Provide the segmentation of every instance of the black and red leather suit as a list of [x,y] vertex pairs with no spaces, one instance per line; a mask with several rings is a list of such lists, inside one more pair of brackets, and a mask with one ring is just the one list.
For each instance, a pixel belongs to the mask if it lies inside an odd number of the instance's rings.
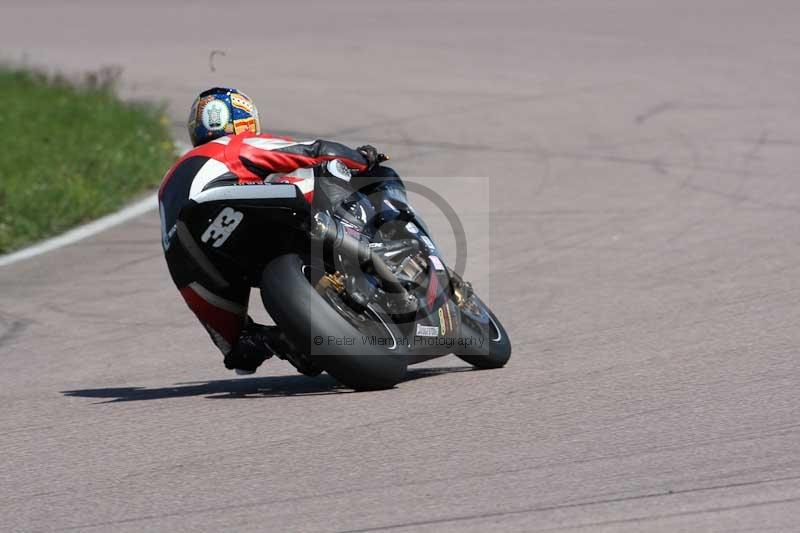
[[387,167],[377,166],[368,170],[368,162],[362,153],[339,143],[322,140],[299,141],[267,134],[242,133],[219,138],[201,145],[187,152],[167,173],[158,192],[163,246],[168,267],[172,278],[186,302],[208,332],[216,346],[228,357],[248,322],[247,308],[251,287],[229,276],[202,251],[209,243],[199,243],[190,238],[180,211],[191,199],[206,190],[217,187],[235,187],[268,183],[293,183],[300,189],[308,201],[320,208],[331,208],[315,202],[315,182],[319,188],[320,179],[313,179],[325,162],[338,159],[353,172],[352,188],[373,187],[372,193],[396,199],[400,203],[406,204],[404,188],[397,174]]

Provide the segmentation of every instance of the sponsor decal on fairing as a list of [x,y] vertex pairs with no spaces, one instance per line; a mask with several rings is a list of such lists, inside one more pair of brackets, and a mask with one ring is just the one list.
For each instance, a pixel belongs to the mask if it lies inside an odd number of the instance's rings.
[[431,253],[437,249],[431,239],[427,236],[423,234],[420,238],[426,246]]
[[416,336],[425,337],[435,337],[439,335],[439,328],[435,326],[428,326],[417,324],[416,327]]

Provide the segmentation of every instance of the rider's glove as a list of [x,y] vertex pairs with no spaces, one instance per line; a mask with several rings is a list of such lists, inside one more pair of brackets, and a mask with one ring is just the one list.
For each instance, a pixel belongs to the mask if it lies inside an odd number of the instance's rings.
[[390,159],[384,153],[379,153],[375,147],[371,145],[364,145],[356,149],[365,159],[367,163],[367,167],[366,171],[369,171],[381,163]]

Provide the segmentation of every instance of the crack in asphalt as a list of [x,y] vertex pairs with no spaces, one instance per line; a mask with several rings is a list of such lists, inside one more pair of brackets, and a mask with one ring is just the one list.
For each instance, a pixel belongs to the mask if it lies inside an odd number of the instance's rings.
[[[428,520],[418,521],[358,529],[341,530],[337,533],[365,533],[371,531],[383,531],[428,525],[467,521],[481,519],[584,507],[671,496],[698,492],[797,480],[800,476],[750,482],[736,483],[711,487],[704,487],[672,491],[670,490],[653,493],[617,498],[592,500],[575,503],[487,513],[480,513]],[[552,531],[564,529],[577,528],[660,519],[669,517],[725,511],[767,505],[800,501],[800,497],[758,502],[754,502],[731,506],[717,507],[699,510],[643,516],[617,520],[544,529],[539,529],[536,531]]]
[[[612,498],[602,498],[578,502],[513,510],[446,517],[438,519],[424,520],[353,529],[340,530],[336,533],[364,533],[370,531],[381,531],[426,525],[438,524],[504,516],[542,512],[657,498],[686,494],[777,483],[800,480],[800,476],[788,476],[768,479],[675,490],[666,490],[644,494]],[[352,494],[352,490],[343,489],[319,494],[279,499],[264,500],[239,504],[215,506],[185,511],[139,516],[125,519],[86,523],[57,529],[57,531],[67,531],[92,527],[110,526],[159,519],[210,513],[226,510],[250,508],[267,505],[277,505],[312,499]],[[765,502],[757,502],[730,507],[730,509],[746,508],[755,505],[762,505],[772,503],[782,503],[784,500]],[[416,481],[391,486],[394,488],[417,485]],[[688,512],[689,513],[714,512],[715,508]],[[648,517],[638,517],[625,520],[642,520]],[[796,501],[800,498],[792,498],[785,501]]]

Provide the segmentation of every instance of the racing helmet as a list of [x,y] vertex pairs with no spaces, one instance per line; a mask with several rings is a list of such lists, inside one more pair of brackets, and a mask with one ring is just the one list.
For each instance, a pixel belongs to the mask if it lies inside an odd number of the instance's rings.
[[226,135],[247,132],[260,133],[260,125],[257,108],[251,99],[243,93],[233,88],[215,87],[199,93],[192,106],[188,122],[188,130],[193,146],[197,146]]

